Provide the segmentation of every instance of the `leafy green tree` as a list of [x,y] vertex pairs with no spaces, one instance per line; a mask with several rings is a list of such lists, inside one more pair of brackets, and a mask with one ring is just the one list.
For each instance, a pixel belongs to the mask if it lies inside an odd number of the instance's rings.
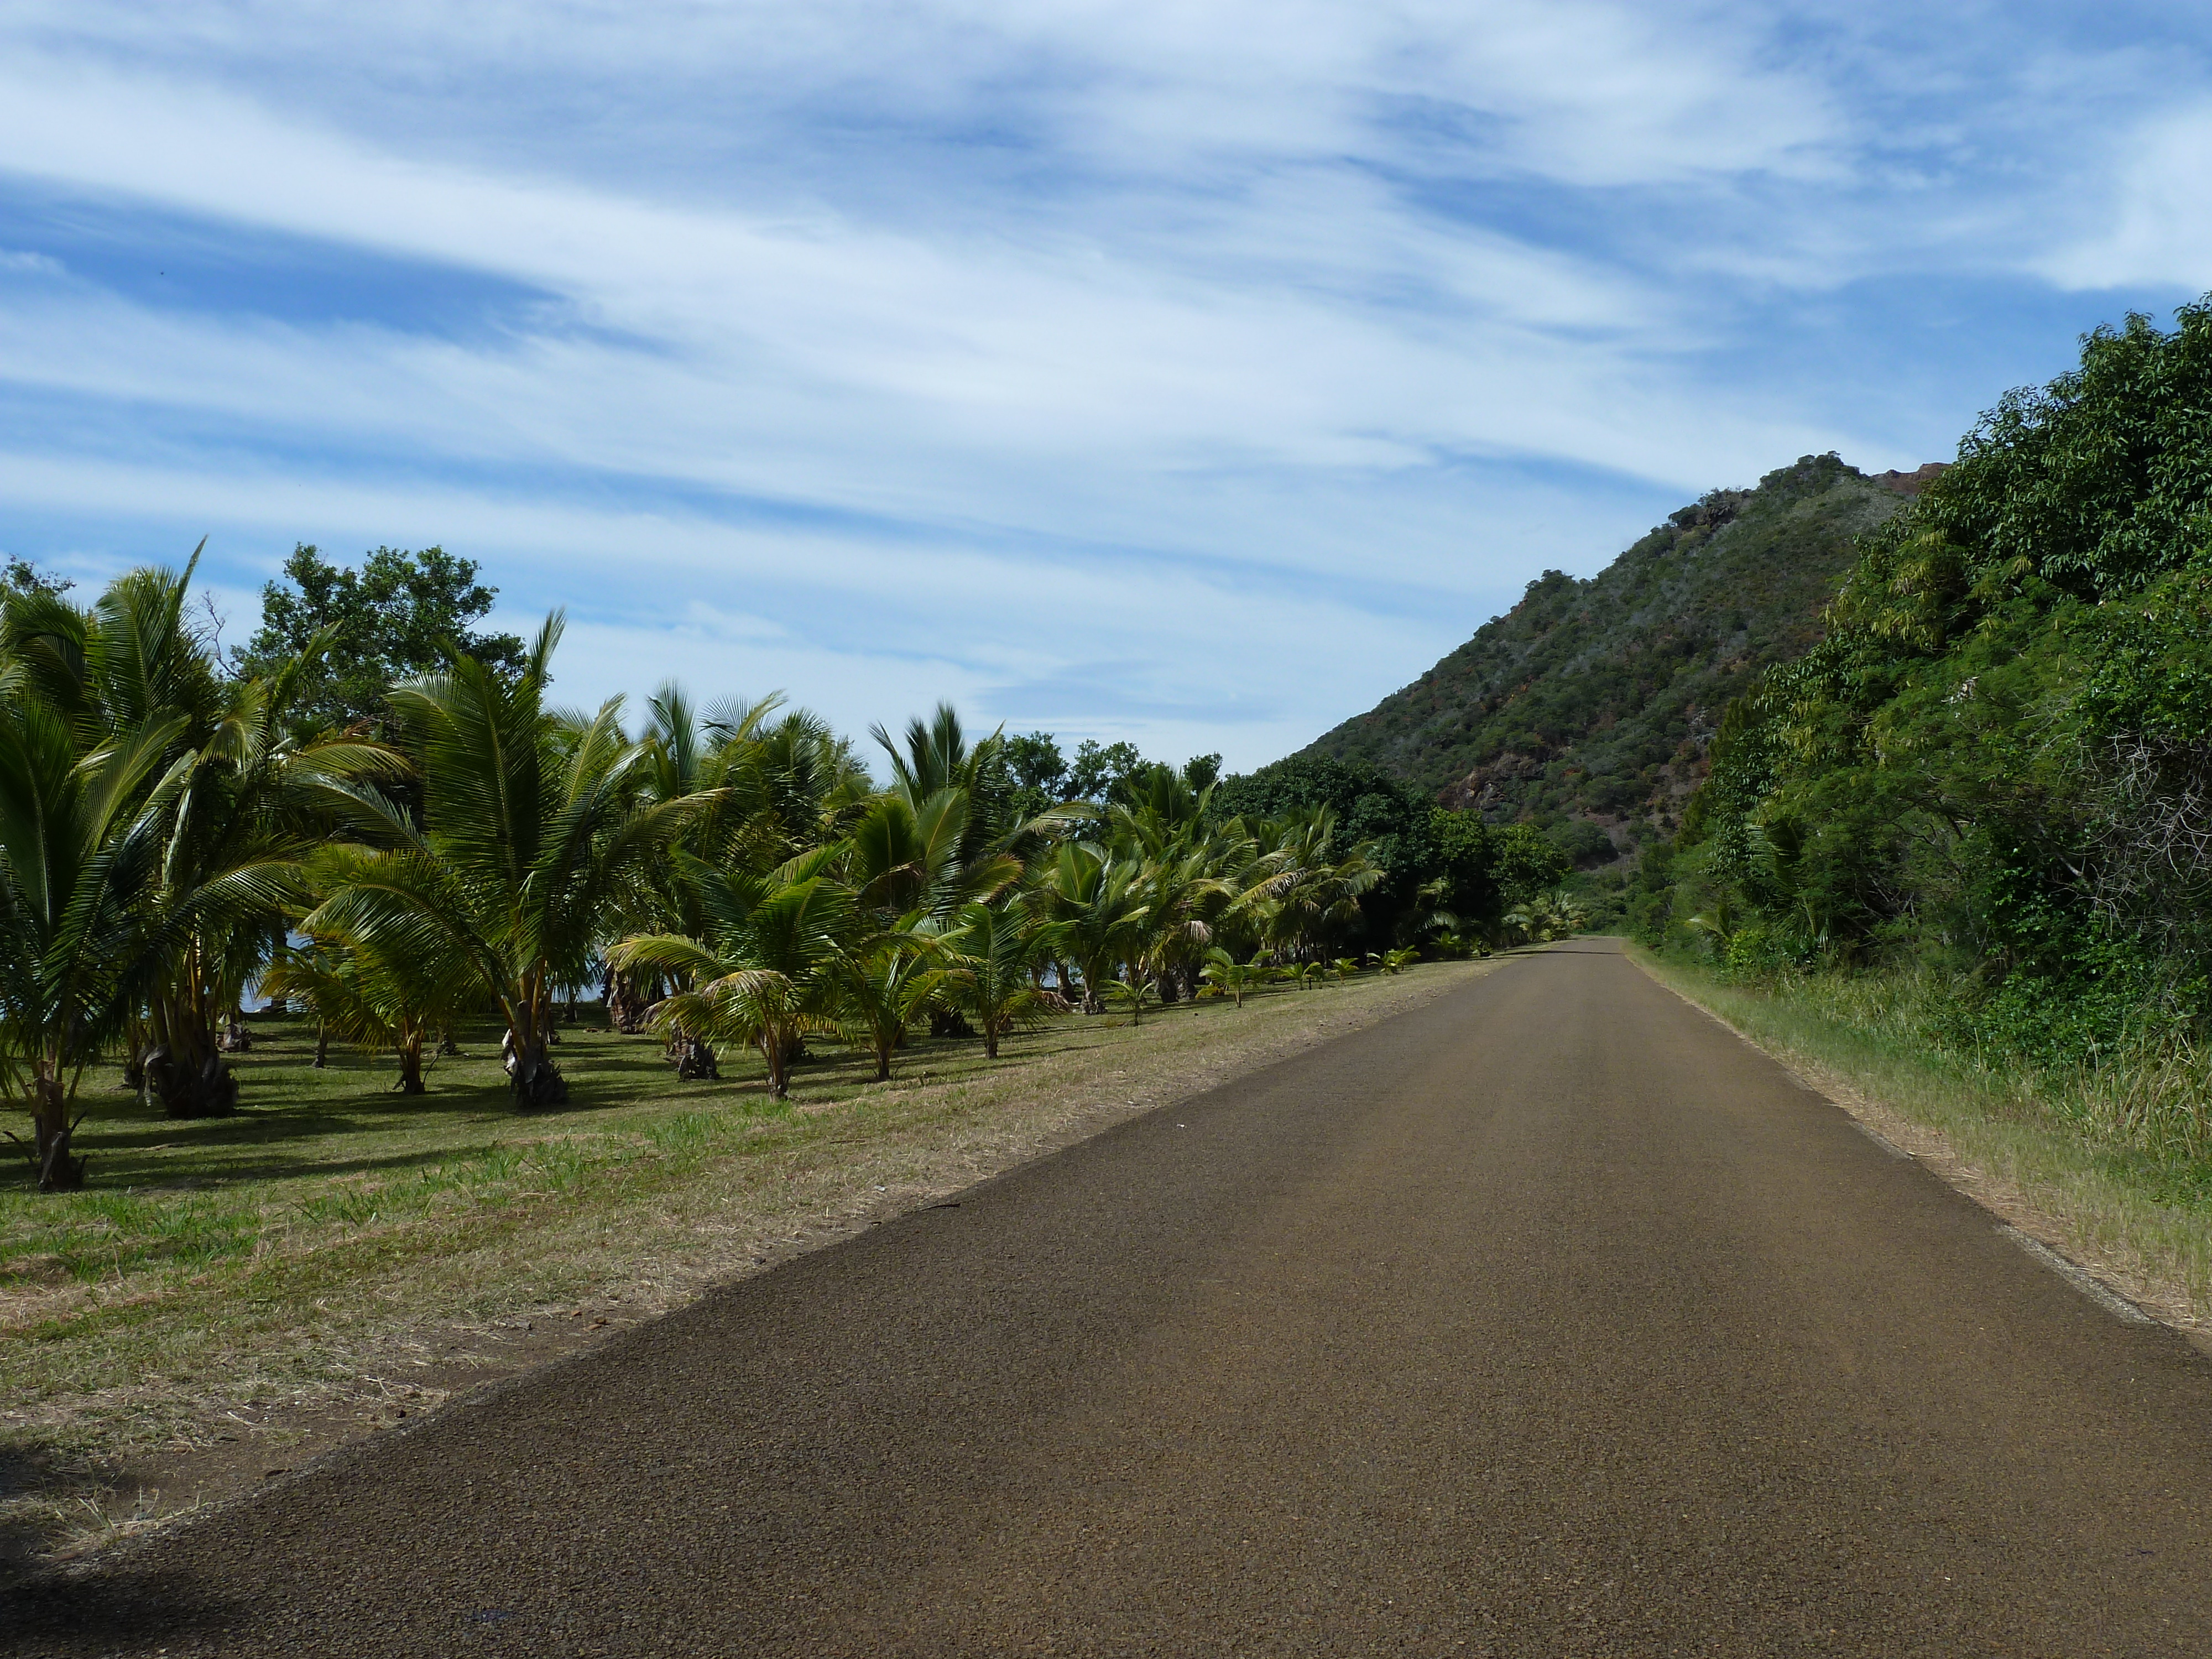
[[187,600],[198,554],[181,573],[144,568],[116,579],[87,610],[49,586],[15,591],[7,597],[4,632],[17,697],[41,702],[69,724],[83,750],[166,720],[170,735],[162,781],[170,805],[161,857],[144,890],[131,896],[161,953],[152,977],[141,989],[150,1047],[127,1058],[169,1115],[191,1117],[233,1109],[237,1085],[222,1056],[219,1027],[234,1015],[245,984],[267,957],[301,892],[298,863],[338,822],[380,819],[390,808],[364,781],[395,772],[398,758],[379,744],[325,733],[299,737],[287,716],[301,679],[313,668],[313,651],[279,665],[270,678],[220,679],[210,641],[188,616]]
[[[397,1091],[414,1097],[426,1093],[426,1049],[434,1035],[466,1009],[475,988],[466,959],[453,951],[434,956],[412,952],[399,957],[328,939],[283,954],[264,972],[258,985],[264,994],[298,1001],[318,1023],[324,1042],[334,1037],[371,1054],[391,1053],[398,1061]],[[365,848],[338,846],[316,861],[318,884],[333,889],[345,884],[369,854]]]
[[843,1040],[871,1054],[878,1083],[890,1078],[892,1055],[943,995],[942,975],[936,966],[939,941],[917,931],[922,919],[916,916],[906,926],[837,947],[822,973],[830,985],[834,1022]]
[[58,594],[74,588],[74,582],[48,574],[31,562],[15,555],[8,555],[0,571],[0,592],[16,594],[40,592]]
[[651,1024],[666,1036],[720,1047],[755,1047],[763,1054],[771,1098],[787,1098],[790,1068],[809,1034],[837,1034],[839,994],[848,1001],[855,990],[837,940],[852,925],[856,910],[850,890],[826,872],[835,849],[821,849],[787,870],[769,875],[714,868],[682,854],[685,874],[698,890],[706,923],[702,936],[649,935],[625,939],[610,952],[611,961],[624,969],[645,969],[672,976],[683,987],[655,1005]]
[[1143,1011],[1160,1002],[1158,981],[1151,976],[1140,973],[1111,981],[1103,988],[1109,1005],[1128,1011],[1131,1026],[1140,1025]]
[[326,647],[299,688],[290,713],[303,726],[343,729],[388,717],[387,690],[397,683],[437,672],[456,650],[503,674],[520,673],[527,662],[525,644],[516,635],[482,631],[474,627],[491,609],[498,590],[478,581],[477,563],[434,546],[417,552],[380,547],[365,555],[358,568],[334,566],[313,545],[301,544],[285,562],[283,580],[264,586],[261,626],[232,660],[234,672],[266,677],[319,641]]
[[1224,947],[1216,946],[1209,950],[1202,972],[1203,977],[1232,997],[1235,1006],[1241,1008],[1245,994],[1267,981],[1270,970],[1259,963],[1239,963]]
[[1060,927],[1057,937],[1080,974],[1084,1012],[1094,1013],[1102,1011],[1101,988],[1117,976],[1120,966],[1144,954],[1151,904],[1138,861],[1117,858],[1097,846],[1068,841],[1060,846],[1042,887],[1042,908]]
[[217,1115],[234,1109],[238,1085],[222,1054],[222,1034],[236,1017],[246,986],[268,962],[288,919],[304,906],[303,863],[337,827],[374,833],[397,822],[392,807],[373,787],[404,769],[398,756],[381,744],[326,732],[300,738],[287,717],[291,693],[313,659],[306,656],[282,667],[273,681],[230,681],[222,716],[204,744],[172,769],[178,791],[176,811],[149,903],[167,920],[164,969],[148,1005],[152,1047],[140,1058],[147,1089],[173,1117]]
[[1249,821],[1308,820],[1323,808],[1330,814],[1331,837],[1347,854],[1356,849],[1376,873],[1362,886],[1360,905],[1341,915],[1352,927],[1349,939],[1364,951],[1387,947],[1399,933],[1426,917],[1420,889],[1436,878],[1439,859],[1431,835],[1431,803],[1370,765],[1301,755],[1220,781],[1210,793],[1207,812],[1218,821],[1237,816]]
[[1953,978],[1948,1015],[1982,1048],[2077,1065],[2142,1034],[2212,1027],[2204,962],[2212,947],[2212,712],[2202,690],[2212,616],[2205,526],[2212,521],[2205,410],[2212,405],[2212,300],[2181,307],[2169,331],[2137,315],[2083,337],[2079,367],[2045,386],[2009,392],[1962,441],[1958,459],[1900,514],[1867,537],[1826,617],[1827,635],[1800,659],[1771,668],[1722,720],[1704,784],[1667,859],[1668,889],[1632,901],[1641,933],[1712,951],[1733,972],[1907,960]]
[[1134,744],[1121,740],[1104,746],[1087,738],[1080,742],[1068,776],[1068,788],[1071,797],[1101,802],[1113,798],[1122,781],[1145,769],[1146,763]]
[[1063,803],[1075,793],[1069,787],[1069,766],[1054,735],[1041,731],[1006,739],[1006,760],[1014,784],[1015,813],[1024,823]]

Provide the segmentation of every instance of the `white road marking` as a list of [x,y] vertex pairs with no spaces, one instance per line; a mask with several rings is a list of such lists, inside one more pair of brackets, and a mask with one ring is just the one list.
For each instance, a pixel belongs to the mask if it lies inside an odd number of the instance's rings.
[[2128,1323],[2148,1325],[2157,1322],[2148,1315],[2091,1275],[2087,1270],[2008,1223],[1996,1229],[2037,1261],[2062,1276],[2104,1310]]

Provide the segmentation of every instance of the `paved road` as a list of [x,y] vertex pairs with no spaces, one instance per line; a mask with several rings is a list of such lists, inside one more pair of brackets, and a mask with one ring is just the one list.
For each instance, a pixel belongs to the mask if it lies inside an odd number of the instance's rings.
[[22,1651],[339,1655],[1629,1654],[2212,1654],[2212,1366],[2164,1328],[2123,1323],[1998,1233],[1990,1218],[1591,942],[1522,960],[1442,1000],[754,1279],[481,1403],[462,1406],[127,1558],[88,1583],[0,1612]]

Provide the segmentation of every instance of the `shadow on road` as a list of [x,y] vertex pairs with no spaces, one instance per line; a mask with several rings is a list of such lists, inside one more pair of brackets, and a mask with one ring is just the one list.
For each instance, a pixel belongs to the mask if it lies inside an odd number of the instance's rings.
[[162,1649],[173,1640],[215,1634],[246,1611],[237,1598],[213,1594],[197,1574],[108,1569],[89,1577],[55,1569],[0,1589],[0,1650],[64,1656],[110,1654],[126,1645]]

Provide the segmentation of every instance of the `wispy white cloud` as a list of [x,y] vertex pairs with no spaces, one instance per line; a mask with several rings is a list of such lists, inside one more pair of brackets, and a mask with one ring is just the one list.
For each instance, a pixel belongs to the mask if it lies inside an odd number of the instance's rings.
[[[1903,8],[1595,3],[1166,5],[507,3],[474,5],[20,3],[0,30],[0,180],[23,205],[0,253],[0,489],[61,545],[135,550],[154,526],[216,527],[215,574],[246,592],[291,539],[442,542],[482,556],[519,604],[572,603],[580,678],[637,690],[670,661],[827,703],[939,685],[994,714],[1091,684],[1049,718],[1182,744],[1218,708],[1235,763],[1262,760],[1410,676],[1542,565],[1592,566],[1674,499],[1832,446],[1875,467],[1926,459],[1991,395],[1978,382],[1904,423],[1881,392],[1882,339],[1912,337],[1911,285],[1980,282],[2022,297],[2057,285],[2194,285],[2210,251],[2193,230],[2206,90],[2191,40],[2078,38],[2069,20],[1989,5],[1961,32]],[[257,271],[173,282],[165,240],[179,226]],[[483,279],[465,323],[427,323],[410,304],[458,272]],[[329,273],[375,260],[374,304]],[[69,245],[40,234],[89,212],[104,228]]]
[[2159,114],[2136,126],[2113,147],[2118,154],[2115,187],[2100,201],[2096,222],[2084,226],[2079,239],[2052,251],[2042,264],[2053,280],[2077,289],[2176,284],[2193,289],[2212,289],[2212,97],[2192,107]]

